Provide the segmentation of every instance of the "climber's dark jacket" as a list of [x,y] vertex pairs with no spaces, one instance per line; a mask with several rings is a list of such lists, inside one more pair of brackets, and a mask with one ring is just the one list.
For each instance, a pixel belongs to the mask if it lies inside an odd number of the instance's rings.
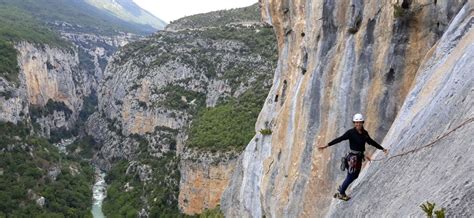
[[349,140],[351,150],[356,151],[364,152],[365,150],[365,143],[367,143],[373,146],[378,149],[382,150],[384,149],[381,145],[376,142],[371,138],[366,130],[362,130],[362,134],[361,134],[354,128],[352,128],[345,133],[341,136],[335,139],[328,143],[328,146],[331,146],[340,142],[344,140]]

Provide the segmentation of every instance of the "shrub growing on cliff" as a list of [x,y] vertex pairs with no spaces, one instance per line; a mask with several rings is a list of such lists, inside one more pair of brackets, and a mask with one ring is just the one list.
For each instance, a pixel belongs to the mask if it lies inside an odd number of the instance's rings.
[[393,16],[396,18],[402,17],[406,14],[405,9],[404,9],[400,6],[396,4],[393,4],[393,10],[394,8]]
[[272,133],[271,129],[261,129],[260,132],[262,135],[271,135]]
[[425,212],[428,218],[432,218],[433,217],[433,213],[435,214],[436,218],[444,218],[445,216],[445,208],[441,208],[440,210],[434,210],[436,204],[434,203],[430,203],[428,200],[427,202],[421,205],[420,204],[421,209]]
[[202,212],[204,213],[199,214],[198,217],[201,218],[224,218],[224,214],[221,211],[219,206],[213,209],[207,209]]

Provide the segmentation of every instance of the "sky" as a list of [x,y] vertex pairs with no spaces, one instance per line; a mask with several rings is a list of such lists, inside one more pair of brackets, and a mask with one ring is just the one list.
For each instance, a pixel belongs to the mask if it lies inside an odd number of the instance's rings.
[[141,7],[145,9],[159,18],[169,23],[169,22],[180,18],[186,16],[202,13],[219,10],[235,8],[246,7],[258,2],[258,0],[132,0]]

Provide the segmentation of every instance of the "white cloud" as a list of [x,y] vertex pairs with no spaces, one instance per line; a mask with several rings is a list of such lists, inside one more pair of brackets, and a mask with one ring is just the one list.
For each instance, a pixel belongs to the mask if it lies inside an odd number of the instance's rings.
[[245,7],[253,4],[258,2],[258,0],[132,0],[136,3],[141,7],[145,9],[164,21],[169,22],[180,18],[186,16],[202,13],[218,10],[236,8]]

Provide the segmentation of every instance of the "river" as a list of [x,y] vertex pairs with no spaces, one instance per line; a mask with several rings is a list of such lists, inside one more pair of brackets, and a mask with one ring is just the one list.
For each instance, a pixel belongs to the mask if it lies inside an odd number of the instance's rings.
[[103,218],[105,217],[102,210],[102,205],[103,201],[106,196],[105,172],[101,171],[98,167],[95,168],[96,174],[95,172],[96,181],[93,187],[93,202],[92,209],[91,211],[94,218]]

